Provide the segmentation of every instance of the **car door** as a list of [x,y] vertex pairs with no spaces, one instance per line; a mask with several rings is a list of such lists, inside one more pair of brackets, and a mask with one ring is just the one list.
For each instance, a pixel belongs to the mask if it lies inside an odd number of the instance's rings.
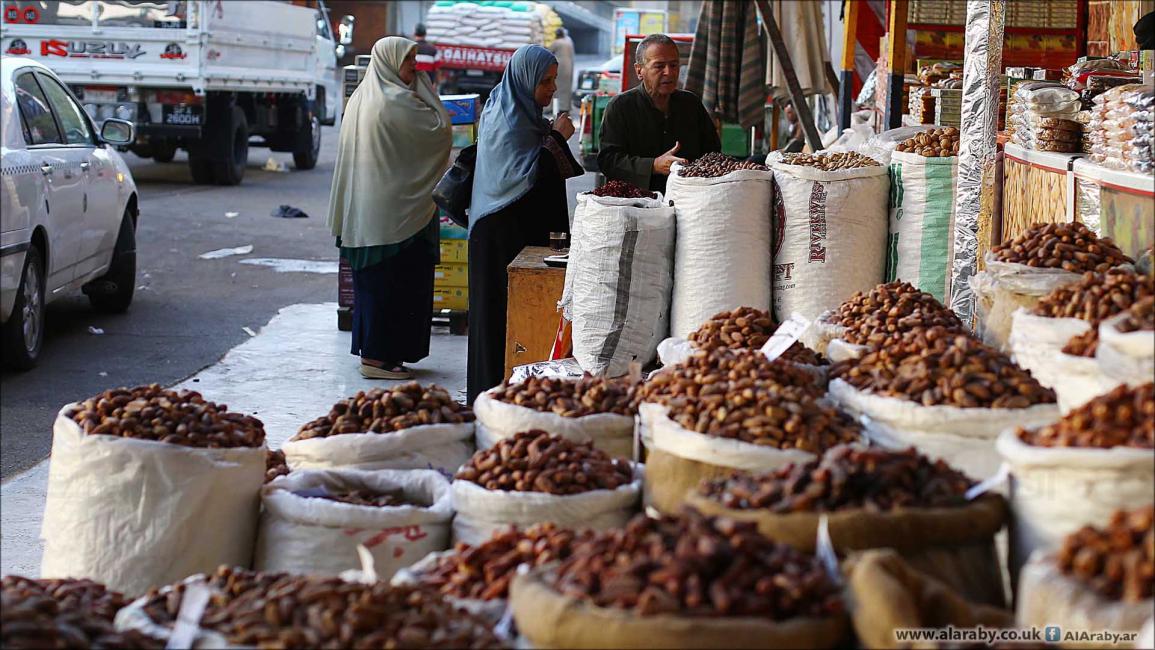
[[97,157],[97,139],[83,110],[63,84],[51,75],[38,71],[36,75],[60,126],[70,169],[75,169],[80,184],[81,200],[79,249],[75,279],[83,279],[107,266],[114,248],[121,215],[117,208],[117,186],[113,170],[106,159]]
[[64,288],[74,279],[78,260],[83,229],[83,182],[78,163],[67,149],[63,135],[49,102],[32,70],[25,70],[17,73],[14,83],[18,109],[28,131],[28,149],[30,162],[40,171],[48,241],[46,281],[48,296]]

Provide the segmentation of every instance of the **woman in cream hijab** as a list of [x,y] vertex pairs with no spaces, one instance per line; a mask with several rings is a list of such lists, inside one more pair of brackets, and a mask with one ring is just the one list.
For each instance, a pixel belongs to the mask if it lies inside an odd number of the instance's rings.
[[416,43],[400,37],[386,37],[375,43],[368,71],[351,98],[343,117],[327,222],[344,258],[353,268],[355,297],[351,352],[361,357],[361,374],[368,378],[407,379],[411,373],[402,363],[414,363],[428,356],[433,302],[433,269],[439,258],[439,226],[432,197],[433,188],[445,170],[452,141],[450,119],[426,74],[416,72]]

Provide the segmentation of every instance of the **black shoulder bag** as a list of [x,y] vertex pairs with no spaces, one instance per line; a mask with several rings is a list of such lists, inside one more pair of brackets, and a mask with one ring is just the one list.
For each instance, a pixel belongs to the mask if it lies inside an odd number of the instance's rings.
[[457,225],[468,228],[468,218],[467,211],[470,207],[477,153],[477,145],[471,145],[462,149],[454,163],[446,172],[434,188],[433,195],[434,202]]

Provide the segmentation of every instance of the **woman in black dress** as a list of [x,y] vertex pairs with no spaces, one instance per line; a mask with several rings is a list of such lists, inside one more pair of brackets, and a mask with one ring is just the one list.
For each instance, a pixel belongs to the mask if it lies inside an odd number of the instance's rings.
[[542,109],[551,103],[556,89],[557,61],[553,54],[538,44],[521,47],[510,60],[500,82],[491,93],[482,114],[478,142],[478,152],[470,212],[469,258],[469,330],[467,391],[469,404],[482,392],[501,383],[504,377],[507,293],[507,267],[525,246],[547,246],[550,231],[568,231],[568,209],[564,180],[584,173],[570,152],[566,141],[575,133],[573,123],[564,112],[551,123],[542,117]]

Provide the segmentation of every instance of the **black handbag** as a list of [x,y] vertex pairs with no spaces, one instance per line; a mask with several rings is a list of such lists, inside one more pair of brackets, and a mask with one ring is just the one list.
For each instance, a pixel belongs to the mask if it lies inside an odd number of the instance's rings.
[[433,190],[433,199],[437,206],[457,225],[468,228],[468,218],[467,211],[470,207],[477,153],[477,145],[471,145],[462,149],[454,163],[445,173]]

